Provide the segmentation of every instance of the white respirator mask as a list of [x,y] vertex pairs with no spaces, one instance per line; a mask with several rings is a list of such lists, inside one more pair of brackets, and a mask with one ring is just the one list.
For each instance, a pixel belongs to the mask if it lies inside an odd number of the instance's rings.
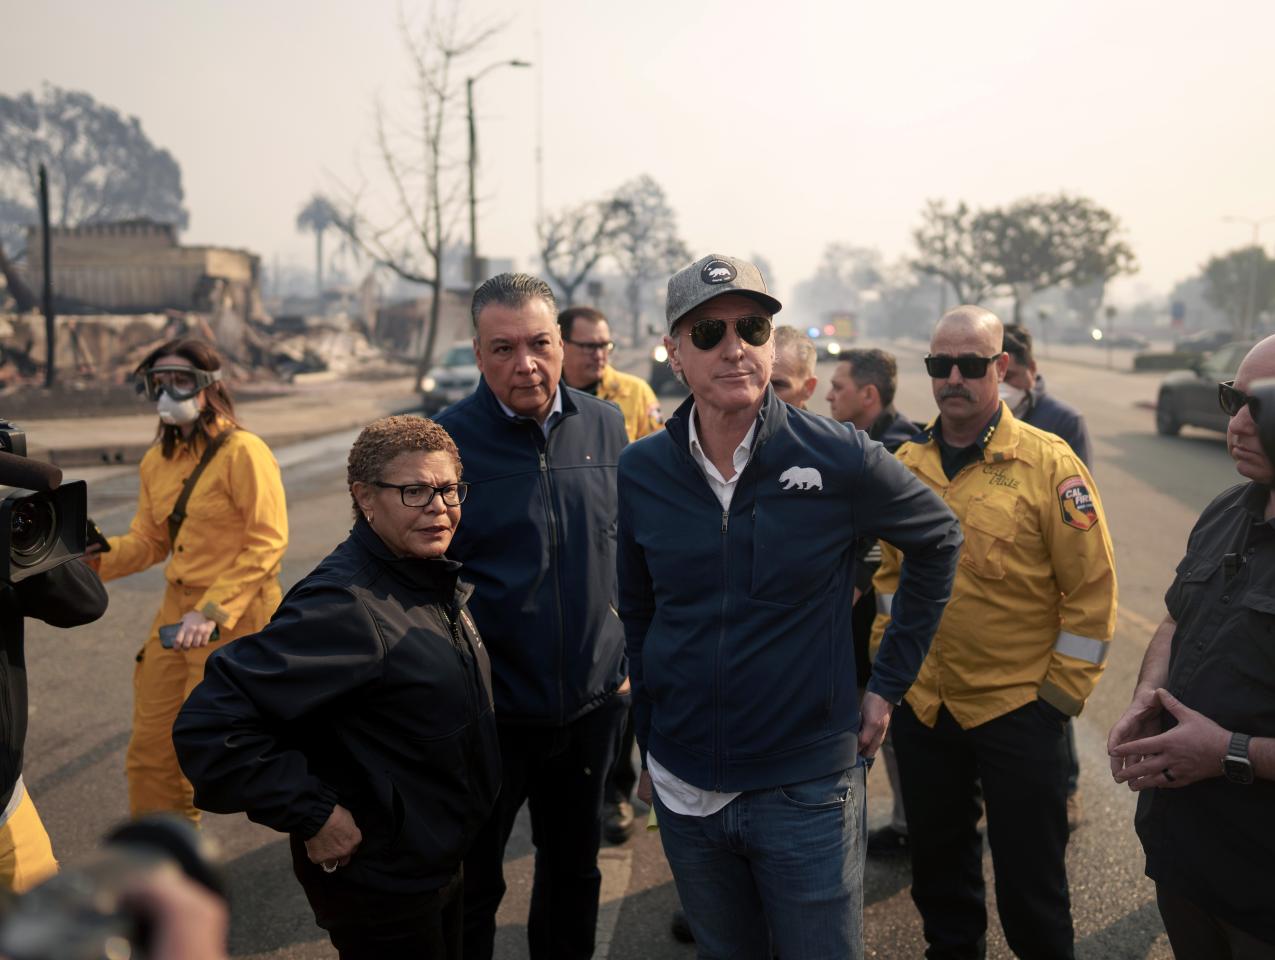
[[998,386],[999,398],[1004,401],[1013,413],[1018,414],[1027,403],[1028,395],[1026,391],[1002,381]]
[[201,413],[195,397],[189,397],[183,400],[174,400],[165,389],[160,391],[159,397],[156,404],[158,416],[164,424],[175,426],[182,426],[190,424],[196,421]]

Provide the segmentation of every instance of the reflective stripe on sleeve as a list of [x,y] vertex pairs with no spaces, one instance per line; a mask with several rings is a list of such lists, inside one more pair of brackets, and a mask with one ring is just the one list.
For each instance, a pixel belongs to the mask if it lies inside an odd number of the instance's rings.
[[1109,642],[1086,637],[1066,632],[1060,632],[1054,648],[1059,653],[1097,665],[1103,664],[1108,654]]
[[883,615],[890,616],[892,609],[893,593],[886,594],[878,592],[876,595],[876,601],[877,613]]

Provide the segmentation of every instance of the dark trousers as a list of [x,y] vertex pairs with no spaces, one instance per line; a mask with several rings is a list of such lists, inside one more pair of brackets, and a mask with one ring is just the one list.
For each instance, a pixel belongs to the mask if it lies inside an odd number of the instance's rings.
[[1067,839],[1065,722],[1061,714],[1041,702],[1033,702],[979,726],[963,731],[946,708],[940,708],[935,728],[924,726],[905,702],[894,711],[892,728],[908,824],[913,870],[912,896],[922,916],[929,960],[973,960],[985,956],[987,919],[982,863],[982,840],[976,827],[980,814],[977,785],[981,782],[1000,918],[1009,947],[1021,958],[1074,958],[1074,938],[1065,865]]
[[1079,767],[1079,759],[1075,736],[1075,719],[1070,719],[1066,725],[1067,777],[1067,794],[1070,797],[1078,791]]
[[1157,884],[1157,902],[1176,960],[1275,960],[1275,944],[1260,940],[1211,914],[1191,900]]
[[397,894],[352,884],[345,880],[340,869],[330,875],[308,860],[302,840],[292,836],[290,844],[294,871],[313,909],[318,925],[326,931],[341,960],[462,960],[461,942],[463,923],[463,882],[459,873],[441,889],[420,894]]
[[605,803],[613,805],[631,801],[637,780],[637,774],[633,760],[633,752],[635,744],[635,730],[631,707],[625,714],[619,745],[615,760],[608,773],[604,799]]
[[475,840],[464,863],[465,887],[464,952],[465,960],[491,960],[494,946],[495,915],[506,890],[503,874],[504,850],[523,802],[528,802],[536,854],[528,929],[530,960],[586,960],[593,955],[601,878],[597,863],[605,778],[613,762],[621,723],[628,709],[630,696],[615,696],[564,728],[499,724],[503,779],[501,792],[492,815]]

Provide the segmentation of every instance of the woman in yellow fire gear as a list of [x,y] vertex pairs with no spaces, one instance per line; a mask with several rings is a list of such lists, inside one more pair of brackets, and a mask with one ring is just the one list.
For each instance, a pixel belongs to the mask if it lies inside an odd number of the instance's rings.
[[[179,769],[171,738],[172,723],[190,691],[202,680],[205,661],[213,650],[264,627],[280,602],[279,567],[288,542],[286,507],[280,471],[270,450],[260,438],[238,427],[230,394],[221,379],[221,360],[215,349],[201,340],[172,340],[153,351],[137,368],[149,398],[156,400],[160,421],[156,442],[141,461],[138,507],[127,534],[109,539],[110,549],[97,554],[103,581],[134,574],[166,559],[167,589],[135,666],[133,726],[126,759],[130,811],[133,816],[159,811],[176,813],[198,823],[192,788]],[[175,539],[170,536],[170,517],[186,482],[211,442],[230,430],[193,486]],[[162,647],[158,628],[172,623],[180,626],[171,649]]]

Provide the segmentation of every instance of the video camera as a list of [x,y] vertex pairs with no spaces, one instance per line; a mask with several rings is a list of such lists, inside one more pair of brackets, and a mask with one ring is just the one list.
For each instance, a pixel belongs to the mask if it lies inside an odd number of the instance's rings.
[[118,957],[138,960],[150,954],[151,926],[126,908],[122,896],[138,878],[166,864],[173,864],[221,899],[226,900],[225,882],[214,863],[208,841],[190,824],[170,815],[157,815],[128,823],[107,834],[103,846],[84,860],[64,870],[27,893],[13,897],[0,913],[0,955],[7,960],[95,960]]
[[63,484],[61,470],[49,464],[27,458],[26,433],[11,422],[0,418],[0,580],[14,583],[54,568],[85,553],[87,525],[87,486],[83,480]]

